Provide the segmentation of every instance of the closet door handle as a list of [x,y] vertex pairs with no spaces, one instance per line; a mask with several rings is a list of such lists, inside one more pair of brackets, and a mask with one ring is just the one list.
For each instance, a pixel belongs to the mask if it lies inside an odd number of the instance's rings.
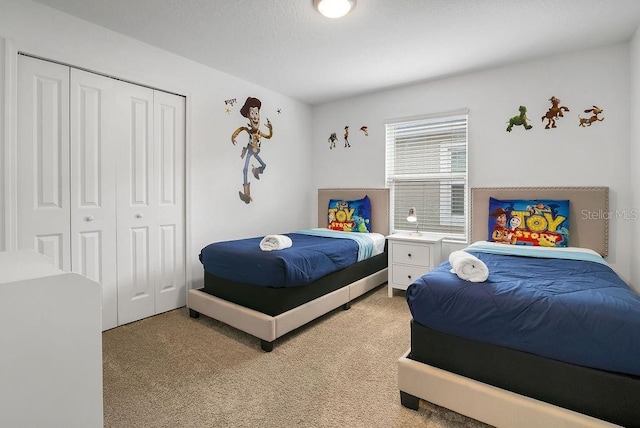
[[141,213],[137,213],[136,215],[135,213],[135,218],[141,219],[142,217],[143,219],[143,214]]
[[87,216],[84,218],[86,222],[90,222],[94,220],[94,216],[90,215],[88,216]]

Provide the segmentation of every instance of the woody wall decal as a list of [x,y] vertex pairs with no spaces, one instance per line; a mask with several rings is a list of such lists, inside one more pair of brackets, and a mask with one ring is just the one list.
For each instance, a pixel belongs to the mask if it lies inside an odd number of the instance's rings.
[[[231,141],[235,146],[237,143],[236,139],[240,133],[244,131],[248,133],[249,139],[247,145],[242,149],[241,158],[244,159],[243,176],[243,190],[239,192],[239,197],[246,205],[253,201],[250,191],[250,183],[248,180],[248,169],[251,164],[251,171],[256,180],[260,180],[260,175],[264,173],[266,166],[260,155],[261,147],[261,138],[270,139],[273,135],[273,127],[268,117],[266,125],[268,132],[267,134],[259,129],[260,125],[260,111],[262,104],[259,99],[252,97],[248,97],[240,111],[241,115],[249,120],[248,126],[243,126],[236,129],[231,136]],[[258,162],[259,167],[250,162],[253,157]]]

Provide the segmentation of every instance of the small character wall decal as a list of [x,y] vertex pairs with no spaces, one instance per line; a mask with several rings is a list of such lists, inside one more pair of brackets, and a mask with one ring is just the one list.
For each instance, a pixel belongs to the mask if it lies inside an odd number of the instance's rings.
[[250,193],[250,183],[248,180],[248,169],[252,156],[259,164],[258,168],[252,163],[252,173],[255,178],[259,180],[266,167],[266,163],[260,158],[261,144],[260,138],[270,139],[273,135],[273,127],[268,117],[266,126],[270,132],[266,133],[260,131],[260,109],[262,104],[259,99],[252,97],[248,97],[240,111],[241,115],[249,120],[248,126],[244,126],[237,128],[231,136],[231,141],[235,146],[237,143],[236,138],[241,132],[246,131],[249,137],[249,141],[245,147],[243,147],[240,158],[245,159],[243,171],[243,191],[239,191],[239,197],[245,204],[249,204],[253,200]]
[[348,125],[344,127],[344,147],[351,147],[348,139],[349,137],[349,127]]
[[328,139],[329,144],[330,142],[330,147],[328,148],[332,149],[336,147],[337,136],[335,132],[334,132],[332,133],[331,133]]
[[[349,139],[349,128],[351,127],[347,124],[344,128],[344,132],[343,136],[344,142],[344,148],[350,148],[351,146]],[[329,142],[329,148],[332,149],[336,148],[336,142],[338,138],[336,132],[331,132],[329,136],[327,141]],[[364,125],[359,128],[360,131],[363,132],[365,136],[368,136],[368,126]]]
[[599,118],[598,115],[604,111],[598,107],[594,105],[592,109],[587,109],[583,111],[586,113],[593,113],[591,117],[585,118],[579,116],[579,126],[584,127],[591,126],[595,122],[602,121],[606,118]]
[[507,132],[511,132],[514,125],[515,126],[523,126],[527,130],[531,129],[533,126],[528,123],[528,119],[526,115],[528,109],[524,106],[520,106],[519,109],[520,114],[509,119],[507,128],[506,129]]
[[228,99],[224,101],[225,103],[225,113],[229,115],[230,114],[232,110],[231,108],[236,102],[236,98],[231,98],[233,99]]
[[561,100],[553,96],[549,100],[552,105],[549,109],[546,114],[541,117],[541,121],[543,122],[547,119],[547,123],[544,129],[556,128],[556,120],[561,117],[563,117],[563,111],[571,111],[565,106],[559,106]]

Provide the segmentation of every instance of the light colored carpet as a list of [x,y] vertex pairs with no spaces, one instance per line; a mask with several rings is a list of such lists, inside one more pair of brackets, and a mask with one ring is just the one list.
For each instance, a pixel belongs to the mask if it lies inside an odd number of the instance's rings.
[[195,319],[190,318],[185,307],[103,332],[104,401],[104,420],[106,428],[199,427],[314,427],[483,427],[487,425],[421,400],[420,410],[414,411],[401,406],[397,386],[397,360],[409,347],[409,322],[411,317],[403,293],[388,298],[384,285],[356,300],[349,310],[338,309],[277,340],[271,353],[262,352],[259,339],[205,316]]

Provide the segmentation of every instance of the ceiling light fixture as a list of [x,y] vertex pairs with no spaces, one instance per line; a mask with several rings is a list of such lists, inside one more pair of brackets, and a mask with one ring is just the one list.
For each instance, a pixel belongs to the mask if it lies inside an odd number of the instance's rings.
[[356,0],[314,0],[314,5],[322,15],[331,18],[339,18],[347,14],[354,8],[356,4]]

